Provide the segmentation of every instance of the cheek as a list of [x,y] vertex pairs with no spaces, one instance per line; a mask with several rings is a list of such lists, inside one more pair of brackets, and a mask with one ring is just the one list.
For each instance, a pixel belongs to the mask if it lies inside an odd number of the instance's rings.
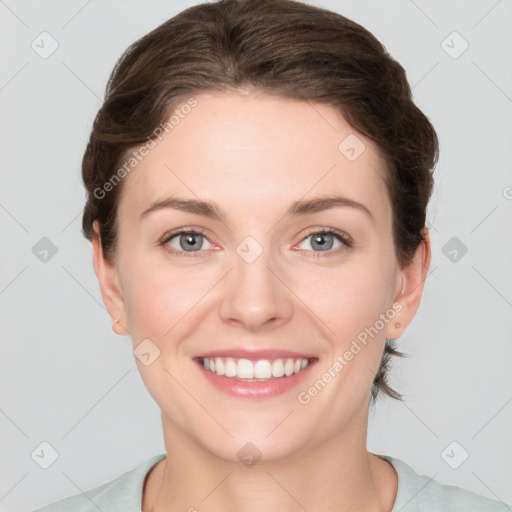
[[300,279],[300,290],[297,294],[302,298],[311,311],[329,327],[329,337],[334,338],[343,344],[349,339],[356,337],[361,331],[374,325],[380,317],[389,307],[390,288],[392,281],[389,277],[390,271],[383,262],[373,261],[369,258],[360,258],[341,266],[338,271],[331,269],[316,273],[314,278]]
[[181,336],[185,336],[190,323],[190,319],[199,312],[204,304],[204,297],[208,290],[213,287],[217,279],[214,271],[201,271],[197,268],[185,268],[174,265],[162,263],[161,259],[152,258],[145,255],[137,255],[132,253],[123,268],[123,292],[131,335],[135,343],[148,337],[158,343],[171,338],[179,332]]
[[346,266],[338,272],[327,274],[323,277],[319,276],[311,284],[311,292],[306,302],[318,317],[323,320],[330,329],[324,329],[325,336],[330,342],[331,352],[318,370],[323,379],[334,383],[322,400],[333,400],[337,405],[340,415],[349,401],[354,405],[365,397],[374,379],[374,373],[379,367],[386,337],[386,327],[395,314],[389,303],[391,281],[389,267],[382,261],[361,258]]

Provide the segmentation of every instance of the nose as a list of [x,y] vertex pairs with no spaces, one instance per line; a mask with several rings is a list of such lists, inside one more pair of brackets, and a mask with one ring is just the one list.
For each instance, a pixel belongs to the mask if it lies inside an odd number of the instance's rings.
[[223,321],[253,332],[270,327],[274,328],[289,321],[293,314],[294,309],[292,292],[286,283],[286,271],[271,258],[267,251],[263,251],[253,262],[242,252],[235,254],[233,260],[233,267],[224,280],[225,289],[223,290],[220,308],[220,315]]

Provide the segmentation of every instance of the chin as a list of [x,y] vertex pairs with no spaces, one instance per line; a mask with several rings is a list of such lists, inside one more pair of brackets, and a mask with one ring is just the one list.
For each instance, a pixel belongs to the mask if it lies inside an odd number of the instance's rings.
[[212,446],[210,439],[207,445],[203,445],[204,449],[214,456],[227,462],[251,466],[285,461],[289,458],[294,456],[304,446],[297,440],[288,439],[285,444],[283,439],[276,436],[275,440],[264,439],[265,436],[252,436],[248,433],[247,437],[224,440],[221,446],[218,445]]

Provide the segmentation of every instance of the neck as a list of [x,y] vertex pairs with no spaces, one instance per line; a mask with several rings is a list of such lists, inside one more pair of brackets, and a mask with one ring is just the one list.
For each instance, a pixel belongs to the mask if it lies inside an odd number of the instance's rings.
[[227,512],[243,510],[247,512],[295,512],[300,509],[309,511],[316,510],[341,511],[364,510],[368,512],[391,512],[395,500],[397,488],[397,476],[393,467],[387,462],[366,451],[366,425],[358,424],[324,443],[296,452],[293,456],[277,461],[246,466],[240,463],[221,459],[194,443],[192,439],[163,417],[164,431],[167,458],[159,462],[149,475],[145,485],[143,500],[143,512],[185,511],[196,512],[207,509],[212,512]]

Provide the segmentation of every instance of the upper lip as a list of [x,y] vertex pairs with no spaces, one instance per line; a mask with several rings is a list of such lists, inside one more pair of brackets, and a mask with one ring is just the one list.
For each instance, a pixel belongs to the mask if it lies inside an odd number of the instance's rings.
[[225,357],[229,357],[237,359],[259,360],[288,359],[288,358],[295,359],[310,359],[314,357],[309,354],[287,350],[269,349],[250,350],[239,348],[232,349],[223,349],[209,351],[196,356],[199,359],[206,358]]

